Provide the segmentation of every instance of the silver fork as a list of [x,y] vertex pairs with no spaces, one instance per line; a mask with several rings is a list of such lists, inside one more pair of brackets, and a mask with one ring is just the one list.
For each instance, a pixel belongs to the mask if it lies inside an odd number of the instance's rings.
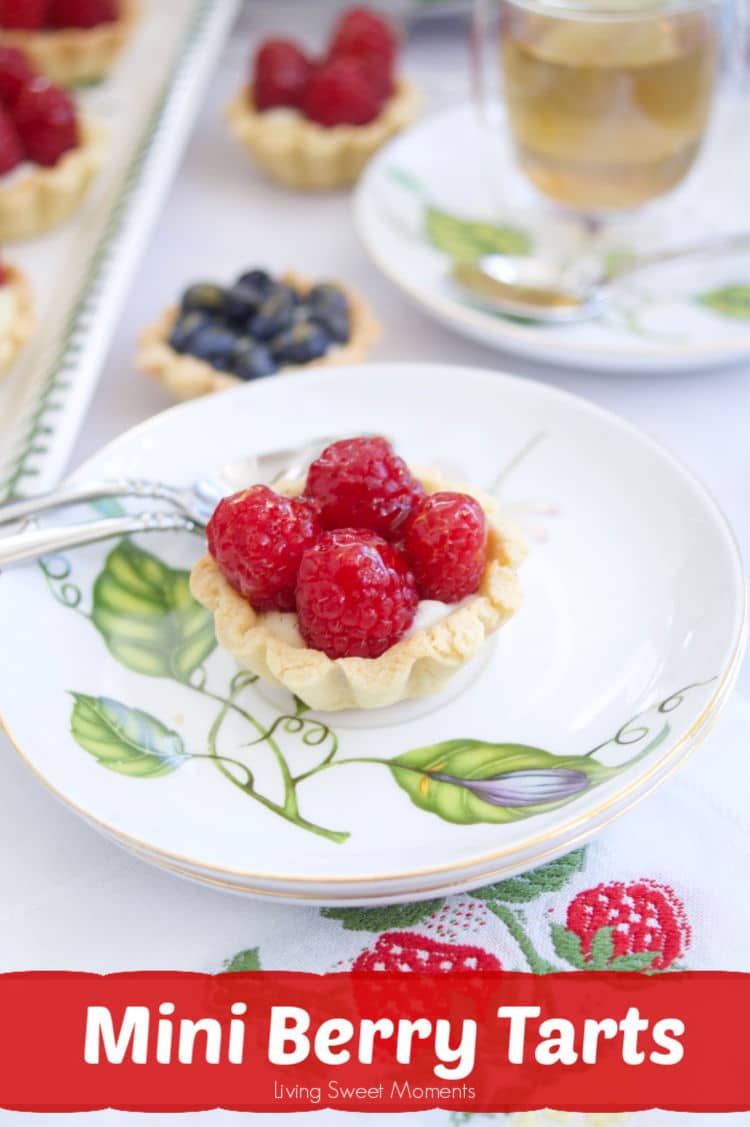
[[0,537],[0,567],[122,535],[155,531],[194,531],[205,526],[220,499],[252,484],[278,484],[283,480],[301,476],[309,465],[336,437],[325,437],[311,440],[297,447],[263,453],[227,465],[215,474],[199,479],[192,486],[182,489],[164,483],[125,478],[106,481],[66,483],[55,489],[28,499],[0,506],[0,525],[25,521],[44,512],[69,505],[114,498],[142,498],[168,501],[178,512],[154,511],[108,518],[53,528],[33,528]]

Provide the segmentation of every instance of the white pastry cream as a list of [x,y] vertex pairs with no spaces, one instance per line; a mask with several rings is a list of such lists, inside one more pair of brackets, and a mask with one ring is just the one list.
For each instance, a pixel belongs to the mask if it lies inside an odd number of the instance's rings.
[[[420,600],[414,620],[405,637],[409,636],[419,630],[429,628],[466,604],[473,596],[469,596],[454,605],[435,600]],[[264,623],[275,636],[286,643],[297,648],[303,648],[305,643],[299,631],[297,616],[294,612],[273,612],[265,612],[263,618]]]

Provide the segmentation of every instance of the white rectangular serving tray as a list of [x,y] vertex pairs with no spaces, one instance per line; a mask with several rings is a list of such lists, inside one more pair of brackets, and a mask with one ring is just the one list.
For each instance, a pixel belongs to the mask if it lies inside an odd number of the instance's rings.
[[142,16],[135,32],[109,79],[76,95],[87,112],[106,122],[110,133],[109,155],[80,210],[62,227],[34,240],[7,245],[3,257],[25,271],[34,289],[37,329],[11,371],[0,382],[0,499],[37,491],[55,482],[63,470],[97,382],[112,333],[133,276],[189,136],[206,85],[238,9],[239,0],[141,0]]

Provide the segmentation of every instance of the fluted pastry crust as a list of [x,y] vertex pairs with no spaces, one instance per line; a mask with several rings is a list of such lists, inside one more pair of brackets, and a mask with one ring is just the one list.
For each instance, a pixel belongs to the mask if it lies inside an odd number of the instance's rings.
[[36,68],[57,83],[68,85],[99,80],[109,72],[117,56],[129,39],[139,17],[140,9],[138,0],[122,0],[121,16],[115,21],[101,24],[91,28],[66,28],[31,31],[15,29],[0,29],[0,42],[21,49]]
[[5,279],[1,288],[8,287],[13,293],[13,311],[8,326],[0,332],[0,375],[4,374],[12,365],[18,354],[33,332],[35,325],[32,289],[24,274],[15,267],[4,265]]

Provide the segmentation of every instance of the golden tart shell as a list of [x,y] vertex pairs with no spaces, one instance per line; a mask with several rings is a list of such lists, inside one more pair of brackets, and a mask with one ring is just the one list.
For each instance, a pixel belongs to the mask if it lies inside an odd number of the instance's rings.
[[33,165],[26,174],[5,183],[0,177],[0,243],[35,236],[63,222],[77,209],[104,160],[107,149],[107,130],[102,124],[84,115],[79,116],[80,144],[62,156],[54,167]]
[[0,328],[0,375],[5,373],[12,365],[21,350],[31,335],[35,327],[35,319],[33,305],[33,296],[30,284],[23,273],[16,268],[6,264],[4,267],[5,279],[0,288],[0,292],[7,287],[13,292],[13,310],[9,325],[4,329]]
[[[157,322],[140,334],[136,362],[139,369],[155,378],[176,398],[184,400],[237,386],[243,382],[233,375],[219,371],[199,358],[176,352],[168,343],[169,336],[179,314],[178,307],[169,307]],[[336,283],[345,291],[350,309],[351,336],[347,343],[334,346],[323,356],[316,360],[279,369],[277,374],[325,365],[337,365],[358,363],[364,360],[381,333],[380,326],[366,302],[346,286]],[[279,279],[304,295],[314,284],[296,273],[286,272]]]
[[252,104],[252,91],[244,90],[237,94],[228,107],[227,116],[231,132],[237,141],[247,149],[270,177],[290,187],[306,191],[323,190],[352,184],[356,181],[370,157],[392,136],[411,123],[420,108],[421,96],[416,87],[405,79],[399,79],[395,91],[376,119],[366,125],[323,127],[294,110],[257,111]]
[[23,50],[35,67],[55,82],[70,85],[100,80],[109,72],[117,56],[128,40],[138,19],[140,10],[137,0],[121,0],[121,16],[117,20],[90,28],[66,28],[31,31],[12,29],[0,29],[0,43]]
[[[276,617],[257,611],[228,583],[208,553],[193,567],[189,584],[196,599],[213,613],[218,643],[243,666],[271,684],[287,689],[317,711],[386,707],[411,698],[433,694],[443,689],[451,677],[479,652],[486,639],[512,617],[521,604],[521,588],[516,572],[526,554],[525,538],[517,526],[501,517],[495,499],[470,487],[449,485],[436,470],[415,471],[429,493],[452,488],[472,494],[483,506],[489,522],[488,561],[477,594],[448,611],[444,618],[430,626],[415,630],[374,660],[355,657],[332,659],[320,651],[284,639],[270,627]],[[303,482],[285,486],[283,492],[293,495],[302,491]]]

